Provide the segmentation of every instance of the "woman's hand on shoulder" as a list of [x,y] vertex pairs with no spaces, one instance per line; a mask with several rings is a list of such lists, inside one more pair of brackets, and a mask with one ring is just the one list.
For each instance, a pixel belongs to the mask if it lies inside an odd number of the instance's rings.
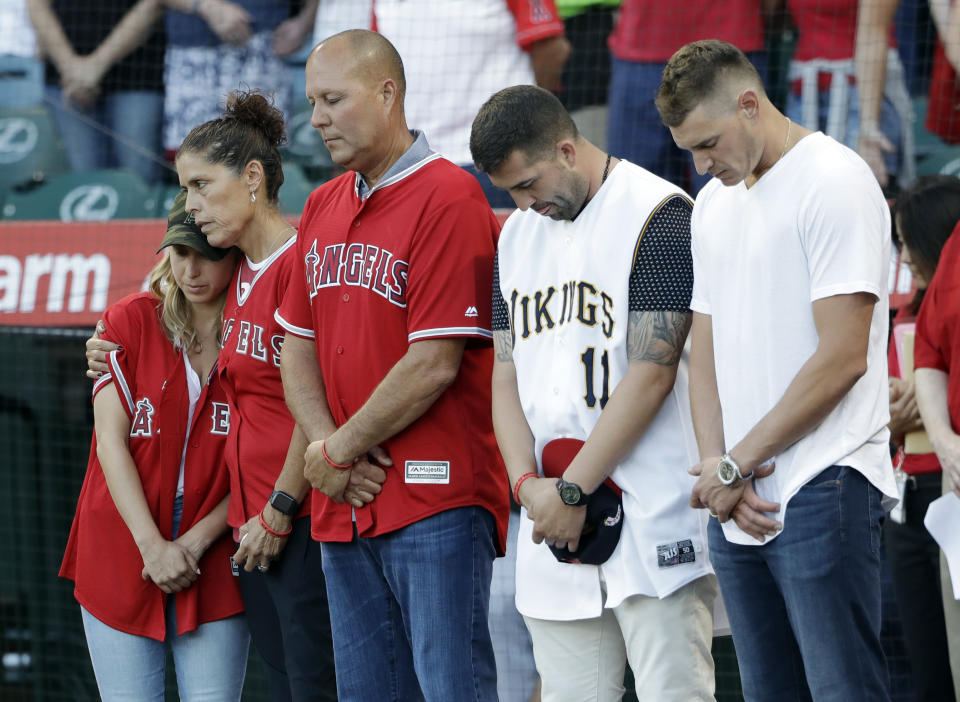
[[86,349],[85,355],[88,363],[88,368],[86,372],[87,378],[96,379],[100,377],[109,370],[106,360],[109,352],[116,350],[120,348],[117,344],[100,338],[101,334],[105,333],[105,327],[103,321],[99,320],[92,336],[87,340],[85,345]]

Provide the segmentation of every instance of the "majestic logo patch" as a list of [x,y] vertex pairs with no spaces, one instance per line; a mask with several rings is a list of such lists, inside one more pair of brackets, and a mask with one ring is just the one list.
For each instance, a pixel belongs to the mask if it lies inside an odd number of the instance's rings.
[[467,306],[465,313],[465,317],[477,317],[479,316],[477,308],[474,306]]
[[449,484],[450,480],[449,461],[405,461],[405,483],[430,484]]
[[137,436],[148,437],[153,435],[152,426],[152,418],[154,413],[154,409],[148,398],[144,398],[136,402],[136,412],[131,424],[130,437]]
[[687,539],[673,543],[657,545],[658,567],[662,568],[670,567],[686,563],[691,563],[695,562],[696,556],[694,548],[691,540]]

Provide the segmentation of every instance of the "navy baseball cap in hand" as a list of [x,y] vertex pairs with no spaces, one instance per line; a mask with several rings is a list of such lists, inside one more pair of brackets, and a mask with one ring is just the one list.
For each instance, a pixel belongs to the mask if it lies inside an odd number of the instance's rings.
[[[608,477],[590,497],[586,507],[586,518],[576,552],[550,545],[551,553],[561,562],[599,565],[608,560],[616,548],[623,527],[622,492]],[[541,463],[545,477],[559,478],[584,444],[582,440],[571,438],[559,438],[549,442],[543,447]]]

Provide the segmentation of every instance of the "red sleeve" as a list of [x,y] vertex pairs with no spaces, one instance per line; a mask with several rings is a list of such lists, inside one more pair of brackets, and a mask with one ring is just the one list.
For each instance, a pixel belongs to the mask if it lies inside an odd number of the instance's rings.
[[524,49],[529,49],[530,45],[538,40],[564,35],[564,26],[556,7],[555,0],[507,0],[507,4],[515,19],[517,29],[516,36],[517,44]]
[[[278,308],[274,315],[275,320],[285,331],[304,339],[314,339],[312,312],[307,289],[306,272],[304,257],[310,255],[309,251],[304,251],[302,245],[302,234],[298,234],[298,239],[291,254],[294,259],[288,264],[289,272],[287,276],[289,283],[285,292],[278,297]],[[308,232],[309,214],[306,210],[301,225],[301,232]]]
[[938,310],[939,287],[935,276],[925,295],[918,314],[916,326],[914,353],[914,368],[930,368],[947,372],[949,368],[942,352],[942,340],[943,330],[941,322],[942,316]]
[[142,294],[116,302],[106,310],[103,317],[105,331],[100,338],[118,344],[122,348],[108,354],[107,363],[109,370],[95,382],[92,393],[93,397],[110,383],[114,384],[122,404],[131,420],[135,414],[134,399],[136,395],[135,375],[132,360],[138,358],[144,320],[141,305],[146,305],[152,315],[155,302],[152,296],[146,299]]
[[960,290],[960,225],[959,223],[942,249],[936,271],[929,285],[918,314],[915,339],[914,362],[916,368],[929,368],[949,372],[958,343],[957,326],[960,319],[960,303],[957,298]]
[[409,342],[430,338],[453,337],[475,337],[491,339],[491,297],[489,293],[492,285],[493,263],[498,225],[494,214],[480,197],[459,198],[443,205],[418,229],[411,248],[408,276],[407,304],[408,310],[407,325]]

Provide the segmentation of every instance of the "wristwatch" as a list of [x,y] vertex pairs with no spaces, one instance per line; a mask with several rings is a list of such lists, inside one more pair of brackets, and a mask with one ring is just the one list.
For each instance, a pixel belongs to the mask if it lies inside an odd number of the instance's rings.
[[585,494],[578,484],[564,480],[563,478],[557,478],[556,486],[560,497],[563,503],[569,506],[582,506],[587,504],[590,496]]
[[282,491],[274,490],[269,499],[269,504],[278,511],[288,516],[295,517],[299,509],[299,505],[295,498]]
[[748,475],[743,475],[739,465],[729,453],[724,453],[721,459],[717,466],[717,476],[721,483],[727,486],[731,486],[740,481],[751,478],[753,474],[752,470]]

